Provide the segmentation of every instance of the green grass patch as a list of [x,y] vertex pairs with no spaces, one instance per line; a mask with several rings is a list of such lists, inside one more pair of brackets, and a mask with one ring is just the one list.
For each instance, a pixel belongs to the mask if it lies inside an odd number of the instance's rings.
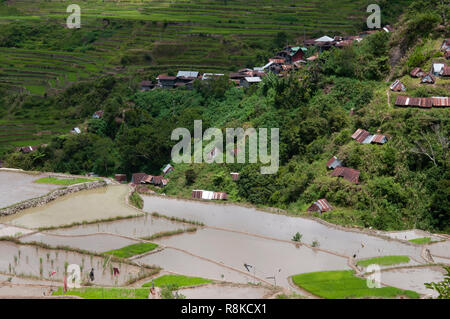
[[367,259],[361,260],[356,263],[359,266],[366,267],[372,264],[375,264],[385,266],[407,263],[411,260],[408,256],[381,256],[383,257],[378,257]]
[[129,198],[129,201],[131,204],[139,209],[142,209],[143,207],[143,200],[139,194],[137,193],[139,192],[134,191]]
[[66,178],[48,177],[44,177],[34,181],[36,183],[54,184],[57,185],[71,185],[88,182],[92,182],[93,180],[92,179],[82,178]]
[[149,294],[149,288],[138,288],[134,289],[124,288],[93,288],[89,287],[77,289],[69,290],[65,293],[61,287],[51,295],[56,296],[62,296],[67,295],[78,296],[87,299],[147,299]]
[[431,242],[431,238],[429,237],[423,237],[421,238],[417,238],[409,240],[411,242],[417,244],[427,244]]
[[353,270],[348,270],[344,271],[331,271],[315,272],[296,275],[292,277],[293,282],[298,286],[320,297],[330,299],[363,298],[394,298],[397,296],[404,295],[410,298],[419,298],[419,294],[413,291],[407,290],[402,290],[394,287],[368,288],[366,280],[355,276]]
[[[163,275],[163,276],[156,278],[154,281],[156,287],[168,286],[169,285],[174,285],[178,287],[189,286],[201,285],[202,284],[210,283],[213,281],[199,277],[191,277],[180,275]],[[150,287],[152,286],[152,282],[148,282],[143,285],[143,287]]]
[[105,253],[105,254],[109,254],[120,258],[129,258],[133,256],[138,255],[154,250],[159,245],[152,243],[137,243],[139,244],[135,244],[124,247],[120,249],[113,250],[106,252]]

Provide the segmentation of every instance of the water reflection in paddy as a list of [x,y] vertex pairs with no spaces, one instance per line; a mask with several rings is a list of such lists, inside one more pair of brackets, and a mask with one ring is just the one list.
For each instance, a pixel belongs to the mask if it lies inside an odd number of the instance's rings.
[[7,171],[0,170],[0,208],[9,206],[16,203],[29,199],[41,196],[61,186],[48,184],[36,183],[32,182],[47,175],[42,174],[38,175]]
[[119,185],[115,186],[111,186],[82,191],[61,197],[43,206],[27,209],[13,215],[4,217],[0,217],[0,222],[12,224],[31,228],[35,228],[53,226],[59,226],[76,222],[91,221],[120,216],[126,216],[139,214],[139,212],[125,204],[125,197],[128,193],[128,186],[124,185]]
[[84,250],[94,252],[103,252],[124,247],[130,245],[138,243],[139,241],[116,236],[107,234],[96,234],[85,236],[72,236],[68,237],[41,233],[37,233],[29,235],[20,238],[20,241],[25,243],[32,242],[41,242],[53,247],[61,246],[65,246]]
[[157,233],[189,228],[193,225],[173,221],[163,218],[154,217],[148,214],[147,215],[130,218],[107,222],[83,225],[67,228],[57,229],[48,231],[55,234],[74,235],[82,235],[102,232],[107,233],[111,233],[138,238],[151,236]]
[[[52,250],[30,245],[18,245],[14,243],[6,241],[0,241],[0,272],[4,273],[37,277],[44,279],[52,279],[63,283],[65,269],[66,265],[75,264],[80,265],[83,281],[88,281],[88,276],[91,268],[94,268],[95,279],[93,284],[111,286],[124,284],[129,280],[138,277],[139,273],[143,268],[123,263],[111,262],[106,264],[107,258],[92,256],[75,252],[60,250]],[[120,271],[120,276],[113,276],[112,267],[117,267]],[[56,272],[52,277],[51,272]],[[148,274],[148,269],[144,271]]]
[[214,226],[286,240],[290,240],[295,233],[300,232],[303,236],[301,240],[310,244],[315,240],[319,241],[322,248],[328,249],[349,256],[356,254],[358,258],[391,255],[409,255],[421,260],[420,252],[422,248],[393,240],[389,240],[357,232],[344,231],[331,227],[310,219],[269,213],[250,208],[229,204],[216,204],[193,201],[180,200],[167,197],[151,196],[144,196],[144,210],[148,212],[156,211],[165,215],[179,217],[202,222],[209,226]]
[[346,258],[308,248],[301,245],[297,247],[294,244],[250,236],[233,232],[211,229],[201,229],[195,233],[176,236],[169,238],[165,238],[154,241],[165,245],[175,247],[185,250],[193,254],[213,260],[233,267],[245,271],[244,263],[252,265],[257,269],[252,269],[252,274],[255,270],[255,275],[261,278],[276,276],[277,284],[285,287],[289,287],[287,278],[293,275],[307,272],[331,270],[340,270],[349,269]]
[[195,276],[209,279],[232,282],[239,283],[255,282],[252,278],[241,273],[216,264],[174,249],[167,248],[160,252],[151,254],[135,260],[135,261],[150,265],[157,265],[168,271],[189,276]]

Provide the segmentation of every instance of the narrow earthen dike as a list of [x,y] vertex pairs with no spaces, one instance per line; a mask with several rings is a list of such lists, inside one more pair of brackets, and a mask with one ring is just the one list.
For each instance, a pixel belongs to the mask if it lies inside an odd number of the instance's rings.
[[108,184],[104,181],[96,181],[92,182],[84,183],[79,184],[71,185],[64,188],[60,188],[53,191],[43,196],[26,200],[8,207],[0,209],[0,216],[12,215],[22,210],[35,207],[41,206],[46,204],[62,196],[84,190],[87,190],[102,187],[104,187]]

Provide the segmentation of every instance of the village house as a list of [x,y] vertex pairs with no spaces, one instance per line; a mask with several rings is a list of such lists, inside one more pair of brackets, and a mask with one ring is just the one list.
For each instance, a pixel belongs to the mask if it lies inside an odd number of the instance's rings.
[[154,88],[155,86],[152,81],[144,80],[145,81],[141,81],[139,85],[141,91],[148,91]]
[[450,58],[450,49],[446,51],[445,50],[444,56],[448,61]]
[[23,146],[25,147],[21,147],[20,146],[19,151],[25,154],[27,154],[36,150],[38,148],[35,146]]
[[427,108],[431,108],[432,106],[432,99],[430,98],[415,98],[404,96],[397,96],[395,103],[396,106],[402,106],[400,107],[407,106],[416,107]]
[[326,164],[327,168],[330,169],[334,169],[339,166],[342,166],[342,162],[338,160],[339,159],[335,156],[333,156]]
[[131,179],[132,184],[136,185],[143,184],[151,184],[157,186],[166,186],[169,180],[163,176],[154,176],[143,173],[134,173],[132,176],[132,181]]
[[446,38],[448,39],[444,39],[442,44],[440,48],[440,50],[445,51],[450,49],[450,38]]
[[115,174],[114,178],[117,182],[122,183],[126,183],[127,181],[127,175],[125,174]]
[[196,199],[213,200],[226,200],[227,198],[227,193],[221,192],[215,192],[203,190],[193,190],[192,193],[192,198]]
[[237,181],[239,178],[240,174],[236,172],[231,172],[230,174],[232,178],[233,181]]
[[240,85],[243,87],[247,87],[247,88],[254,84],[257,84],[261,82],[262,81],[260,77],[256,76],[257,77],[246,77],[242,80]]
[[441,63],[433,63],[432,66],[431,70],[431,74],[435,76],[440,76],[442,73],[445,66],[445,64]]
[[449,77],[450,75],[450,66],[445,65],[443,69],[442,70],[440,75],[443,77]]
[[81,132],[80,128],[78,127],[73,128],[70,132],[70,133],[75,134],[80,134]]
[[164,175],[168,174],[169,173],[174,170],[173,166],[169,164],[167,164],[163,169],[163,171],[162,169]]
[[222,76],[224,76],[224,74],[218,73],[204,73],[201,78],[201,80],[205,80],[218,78]]
[[410,76],[416,78],[422,77],[424,75],[424,71],[420,68],[419,67],[415,67],[415,69],[414,67],[410,73]]
[[326,199],[319,199],[310,206],[307,210],[309,212],[316,212],[321,213],[330,211],[333,209],[332,207]]
[[331,173],[331,176],[337,177],[341,177],[352,183],[359,184],[359,179],[360,171],[355,169],[345,167],[341,166],[337,166]]
[[435,78],[431,73],[427,73],[422,76],[421,83],[426,84],[434,84],[435,82]]
[[383,144],[387,142],[387,140],[386,136],[379,134],[371,135],[368,131],[361,129],[357,129],[352,136],[353,139],[362,144],[373,144],[371,143],[379,144]]
[[404,84],[398,80],[396,80],[390,85],[390,89],[395,92],[399,92],[406,91],[406,88]]
[[163,75],[157,75],[159,76],[155,79],[159,82],[157,82],[157,86],[160,88],[166,89],[170,88],[174,88],[177,79],[178,78],[174,76],[170,76],[162,74]]
[[450,97],[433,97],[431,98],[433,107],[450,107]]
[[104,114],[104,110],[98,110],[100,111],[96,111],[92,116],[92,118],[97,119],[98,119],[102,118]]
[[178,71],[176,78],[177,78],[177,82],[182,82],[187,83],[195,80],[198,79],[199,73],[200,72],[194,71]]

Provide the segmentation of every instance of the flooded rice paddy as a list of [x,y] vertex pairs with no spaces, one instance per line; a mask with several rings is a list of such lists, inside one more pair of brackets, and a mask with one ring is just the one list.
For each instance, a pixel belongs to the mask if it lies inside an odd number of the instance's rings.
[[25,243],[36,242],[40,242],[53,247],[61,246],[65,246],[99,253],[121,248],[130,245],[138,243],[139,241],[108,234],[99,234],[76,236],[65,236],[41,233],[36,233],[21,237],[20,241]]
[[277,284],[289,288],[288,277],[300,273],[330,270],[339,270],[350,269],[347,264],[348,258],[338,256],[299,245],[297,247],[292,243],[277,241],[231,232],[213,229],[202,229],[195,232],[153,241],[166,246],[179,248],[192,254],[213,260],[246,272],[245,264],[253,265],[252,273],[261,278],[275,276]]
[[137,238],[148,237],[160,232],[174,231],[180,229],[186,229],[192,227],[192,225],[169,220],[161,217],[155,217],[149,214],[145,214],[144,216],[140,216],[124,219],[114,221],[83,225],[67,228],[63,228],[47,231],[50,233],[68,235],[84,235],[98,233],[110,233]]
[[[4,241],[0,241],[0,272],[4,274],[27,276],[35,278],[56,280],[57,282],[63,283],[66,266],[72,264],[76,264],[80,266],[81,270],[82,281],[88,281],[89,272],[94,268],[95,279],[91,284],[106,286],[124,285],[128,281],[136,278],[144,272],[148,273],[149,271],[137,266],[115,262],[111,262],[108,257],[100,257],[63,250],[57,250],[47,249],[31,245],[19,245],[12,242]],[[119,276],[113,276],[113,267],[119,268],[120,272]],[[53,276],[51,274],[55,272]]]
[[412,290],[417,292],[421,294],[428,294],[434,297],[438,297],[438,293],[436,291],[426,288],[424,284],[425,283],[442,281],[444,278],[444,268],[436,266],[431,267],[403,268],[404,269],[386,270],[381,272],[381,282],[386,285],[393,286],[398,288]]
[[59,187],[58,185],[35,183],[32,182],[47,175],[42,174],[38,175],[9,171],[0,170],[0,208],[6,207],[23,201],[29,199],[42,196]]
[[232,204],[212,204],[195,201],[189,201],[157,196],[142,196],[144,200],[144,210],[148,212],[156,211],[165,215],[203,222],[205,225],[218,227],[285,240],[290,240],[297,231],[303,235],[302,241],[311,244],[315,239],[319,242],[321,247],[348,256],[356,254],[358,258],[365,258],[377,256],[396,255],[408,255],[420,260],[421,248],[410,244],[369,235],[360,232],[346,231],[333,227],[328,226],[311,219],[274,214]]
[[33,230],[28,229],[24,228],[6,225],[0,224],[0,237],[11,237],[18,236],[26,234],[33,232]]
[[444,241],[427,245],[426,246],[430,251],[432,255],[434,255],[442,257],[450,258],[450,241],[448,240],[446,241]]
[[125,204],[125,198],[128,193],[128,185],[118,185],[80,191],[76,193],[66,195],[55,200],[43,206],[27,209],[10,216],[0,217],[0,222],[20,226],[31,228],[49,227],[65,225],[85,221],[92,221],[120,216],[126,216],[139,214],[139,212]]
[[255,282],[252,277],[228,268],[223,265],[219,265],[213,262],[196,257],[184,252],[171,248],[167,248],[159,252],[150,254],[135,260],[136,261],[150,266],[155,265],[159,266],[167,271],[190,276],[207,278],[208,279],[238,283],[242,283]]

